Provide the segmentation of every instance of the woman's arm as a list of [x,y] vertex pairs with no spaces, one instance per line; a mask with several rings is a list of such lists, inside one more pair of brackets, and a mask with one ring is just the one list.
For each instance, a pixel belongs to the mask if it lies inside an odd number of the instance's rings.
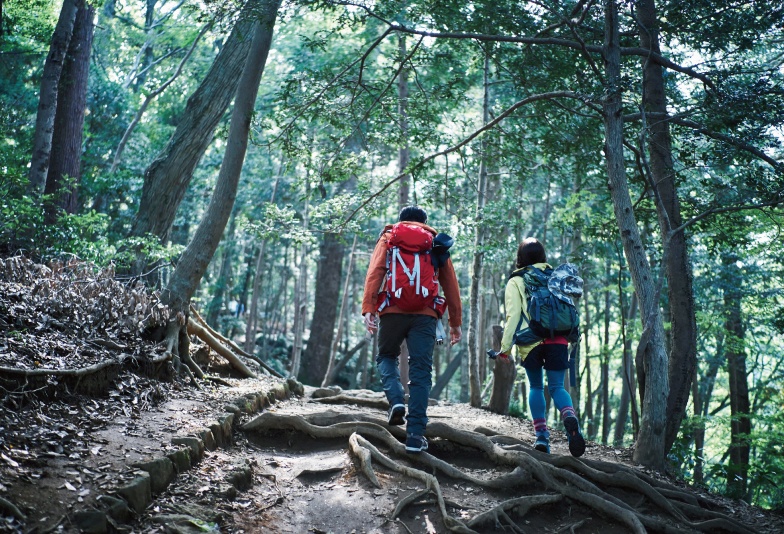
[[523,297],[514,280],[510,279],[507,283],[505,290],[505,296],[506,322],[503,331],[503,335],[501,345],[501,352],[507,355],[511,355],[511,350],[514,345],[513,337],[521,316],[523,305]]

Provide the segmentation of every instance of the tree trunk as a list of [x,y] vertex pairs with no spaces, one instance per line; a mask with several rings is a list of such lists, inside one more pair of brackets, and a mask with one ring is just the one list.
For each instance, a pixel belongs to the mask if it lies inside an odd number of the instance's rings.
[[[294,338],[290,368],[290,376],[297,377],[301,371],[302,354],[304,347],[303,337],[307,303],[308,257],[309,248],[306,242],[301,243],[301,250],[299,266],[299,274],[296,280],[293,300],[294,312],[294,318],[292,327]],[[309,201],[306,195],[305,215],[303,225],[306,232],[309,227]],[[306,190],[309,191],[310,187],[309,180],[306,180]],[[319,314],[314,313],[314,317]]]
[[64,0],[44,66],[41,80],[29,178],[29,192],[36,197],[41,194],[44,188],[47,176],[53,136],[55,116],[58,98],[58,86],[72,34],[77,11],[77,0]]
[[[263,264],[264,266],[267,239],[263,239],[259,247],[257,259],[255,266],[253,288],[251,295],[251,300],[246,319],[245,348],[246,352],[254,352],[255,341],[258,329],[257,327],[258,317],[258,303],[262,287],[261,286],[264,275]],[[276,176],[270,197],[270,203],[274,203],[277,190],[280,179],[283,173],[284,166],[282,161],[278,173]]]
[[234,236],[236,228],[236,219],[237,211],[233,210],[230,217],[229,226],[224,239],[222,239],[224,244],[222,257],[218,277],[214,286],[214,294],[207,307],[206,319],[207,323],[220,332],[218,326],[218,319],[224,302],[227,289],[231,287],[232,283],[232,263],[234,255]]
[[[509,414],[509,407],[515,379],[516,375],[516,365],[513,358],[496,359],[493,365],[493,386],[488,406],[489,411],[505,415]],[[503,332],[503,327],[497,325],[492,327],[493,331],[493,350],[500,351]]]
[[[410,150],[408,138],[408,120],[407,115],[408,91],[408,68],[402,68],[398,76],[398,118],[400,134],[402,141],[401,146],[398,151],[398,174],[402,174],[408,165],[410,160]],[[399,183],[398,196],[398,211],[409,205],[410,187],[410,177],[406,175],[401,178]],[[398,37],[400,60],[402,61],[407,57],[405,35],[401,33]]]
[[611,263],[608,255],[606,263],[604,301],[604,335],[601,366],[601,375],[602,387],[601,391],[602,421],[601,442],[606,446],[608,438],[611,424],[609,394],[609,362],[611,349],[610,346],[610,296],[609,285],[611,273]]
[[[193,95],[189,98],[176,130],[166,147],[149,166],[145,173],[139,209],[135,217],[130,234],[139,237],[151,234],[157,236],[162,243],[168,240],[174,218],[192,177],[193,171],[213,137],[214,131],[235,95],[250,47],[254,20],[251,15],[254,9],[259,7],[261,0],[249,0],[242,12],[230,36],[224,44],[207,74]],[[134,274],[140,274],[146,266],[145,258],[139,258],[134,268]]]
[[[477,197],[475,212],[475,226],[471,283],[469,294],[469,323],[467,335],[467,342],[469,361],[470,406],[481,407],[481,387],[478,362],[480,349],[481,335],[478,335],[480,282],[482,278],[483,242],[483,214],[485,205],[487,184],[487,147],[486,136],[482,136]],[[489,122],[489,57],[486,53],[484,61],[483,126]]]
[[[682,420],[685,415],[692,383],[696,369],[696,313],[693,292],[693,273],[688,254],[686,235],[682,231],[670,236],[666,265],[671,329],[668,378],[669,386],[665,435],[665,452],[669,450],[676,438]],[[671,149],[672,145],[668,121],[656,120],[649,123],[648,148],[650,160],[651,179],[656,188],[660,201],[656,203],[663,235],[668,236],[671,229],[681,226],[682,219],[675,181],[675,173]],[[646,111],[661,114],[667,114],[667,101],[662,66],[652,61],[643,61],[643,104]],[[636,5],[638,20],[642,27],[640,33],[641,46],[656,54],[660,54],[655,0],[639,0]]]
[[[621,369],[622,389],[615,425],[615,430],[613,440],[613,445],[620,448],[623,444],[630,403],[634,402],[634,393],[635,389],[631,338],[627,335],[629,326],[634,324],[637,308],[636,297],[633,293],[630,304],[625,308],[623,304],[623,294],[622,287],[619,282],[619,309],[624,318],[622,326],[623,346],[623,353]],[[635,437],[637,430],[636,419],[633,425]],[[637,411],[635,406],[633,412]]]
[[340,235],[333,233],[326,233],[320,248],[320,254],[315,282],[314,311],[310,327],[310,336],[308,340],[308,364],[302,368],[299,378],[303,383],[316,386],[320,385],[326,374],[330,358],[330,352],[335,334],[335,329],[343,270],[343,261],[345,254],[345,246]]
[[588,286],[587,283],[584,287],[583,295],[585,314],[585,321],[582,325],[586,328],[583,332],[585,357],[585,368],[584,375],[586,380],[585,391],[585,407],[584,418],[587,436],[592,439],[596,435],[592,391],[592,378],[590,356],[590,339],[589,335],[590,331],[591,319],[588,294]]
[[137,69],[138,74],[133,85],[133,91],[138,92],[144,85],[148,73],[147,68],[152,64],[154,57],[154,51],[152,41],[153,24],[155,20],[155,6],[159,0],[146,0],[145,23],[145,33],[146,37],[143,49],[139,52],[142,56],[141,61]]
[[725,357],[724,341],[725,337],[723,331],[719,330],[716,337],[716,353],[708,358],[708,368],[699,381],[694,381],[694,407],[695,415],[698,419],[694,435],[695,458],[694,477],[694,482],[701,485],[704,481],[704,472],[703,467],[704,463],[705,423],[708,416],[713,390],[718,372]]
[[53,202],[46,207],[46,224],[53,224],[59,216],[59,210],[63,210],[67,213],[75,213],[77,208],[78,188],[81,172],[82,141],[89,73],[89,65],[94,29],[94,8],[85,2],[80,4],[77,10],[72,33],[60,78],[57,93],[57,108],[55,114],[49,165],[44,192],[48,195],[54,195]]
[[727,467],[727,492],[730,497],[738,499],[746,499],[750,450],[751,417],[744,342],[745,332],[741,311],[742,289],[740,283],[743,279],[742,272],[736,264],[738,257],[734,253],[722,257],[725,271],[725,287],[724,296],[727,368],[729,377],[730,401],[731,409],[729,463]]
[[346,276],[342,295],[340,308],[337,319],[338,323],[337,334],[335,335],[331,345],[328,366],[321,384],[322,387],[326,387],[332,383],[339,370],[335,368],[338,351],[338,343],[343,332],[343,324],[347,320],[346,315],[348,307],[348,299],[354,264],[357,238],[355,234],[350,254]]
[[162,294],[163,301],[174,310],[187,316],[189,303],[209,264],[219,243],[234,205],[239,180],[246,153],[252,115],[260,81],[270,48],[279,0],[264,0],[260,6],[259,19],[254,25],[253,38],[250,51],[238,85],[226,145],[226,149],[214,192],[205,214],[194,236],[179,261],[169,284]]
[[668,389],[667,357],[664,346],[664,331],[658,304],[658,293],[655,289],[649,262],[642,244],[629,192],[623,154],[623,131],[619,34],[617,4],[616,0],[605,0],[605,32],[604,55],[606,79],[607,84],[603,106],[606,139],[605,146],[610,190],[621,239],[635,290],[640,300],[641,312],[644,327],[638,351],[643,363],[637,365],[643,396],[643,409],[640,433],[636,443],[633,460],[647,467],[661,470],[664,466],[665,452],[664,434],[665,430]]

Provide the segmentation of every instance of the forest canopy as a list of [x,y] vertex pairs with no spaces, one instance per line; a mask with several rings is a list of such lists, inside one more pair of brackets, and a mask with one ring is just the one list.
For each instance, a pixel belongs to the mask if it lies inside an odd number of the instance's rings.
[[[782,223],[784,219],[784,6],[780,2],[636,1],[357,1],[22,0],[0,4],[0,253],[45,262],[66,257],[114,268],[122,283],[143,282],[174,310],[190,317],[192,307],[217,331],[279,374],[295,376],[307,384],[379,389],[372,338],[366,337],[360,313],[364,277],[378,234],[408,204],[426,208],[431,226],[456,238],[451,252],[462,294],[464,343],[435,349],[433,397],[486,405],[496,378],[484,351],[493,347],[494,327],[505,323],[504,288],[519,242],[532,235],[545,244],[550,264],[575,263],[585,281],[578,380],[571,392],[588,440],[634,449],[635,462],[673,471],[687,482],[770,508],[783,508],[784,290]],[[527,415],[526,383],[519,372],[502,410]],[[166,335],[174,344],[183,326],[174,313]]]

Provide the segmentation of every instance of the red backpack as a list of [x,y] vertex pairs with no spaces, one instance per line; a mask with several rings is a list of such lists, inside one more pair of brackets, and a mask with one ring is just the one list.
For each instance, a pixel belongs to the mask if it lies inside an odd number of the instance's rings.
[[438,294],[439,289],[438,272],[433,265],[431,253],[433,245],[433,235],[423,227],[399,223],[393,226],[387,244],[387,273],[385,283],[379,296],[378,312],[389,306],[396,306],[404,311],[415,312],[430,308],[436,311],[440,318],[446,308],[446,300]]

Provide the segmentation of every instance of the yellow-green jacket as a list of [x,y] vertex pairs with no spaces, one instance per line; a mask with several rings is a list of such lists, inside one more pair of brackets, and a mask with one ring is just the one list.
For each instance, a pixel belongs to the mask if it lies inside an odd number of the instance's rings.
[[[506,323],[504,327],[501,348],[501,352],[511,356],[512,347],[516,347],[517,353],[521,360],[524,360],[532,349],[540,343],[540,342],[525,346],[515,346],[513,340],[516,329],[520,321],[521,314],[526,314],[527,304],[524,281],[522,276],[511,276],[508,281],[505,290]],[[546,263],[537,263],[532,266],[542,270],[551,267]],[[512,274],[518,273],[526,268],[514,270]]]

